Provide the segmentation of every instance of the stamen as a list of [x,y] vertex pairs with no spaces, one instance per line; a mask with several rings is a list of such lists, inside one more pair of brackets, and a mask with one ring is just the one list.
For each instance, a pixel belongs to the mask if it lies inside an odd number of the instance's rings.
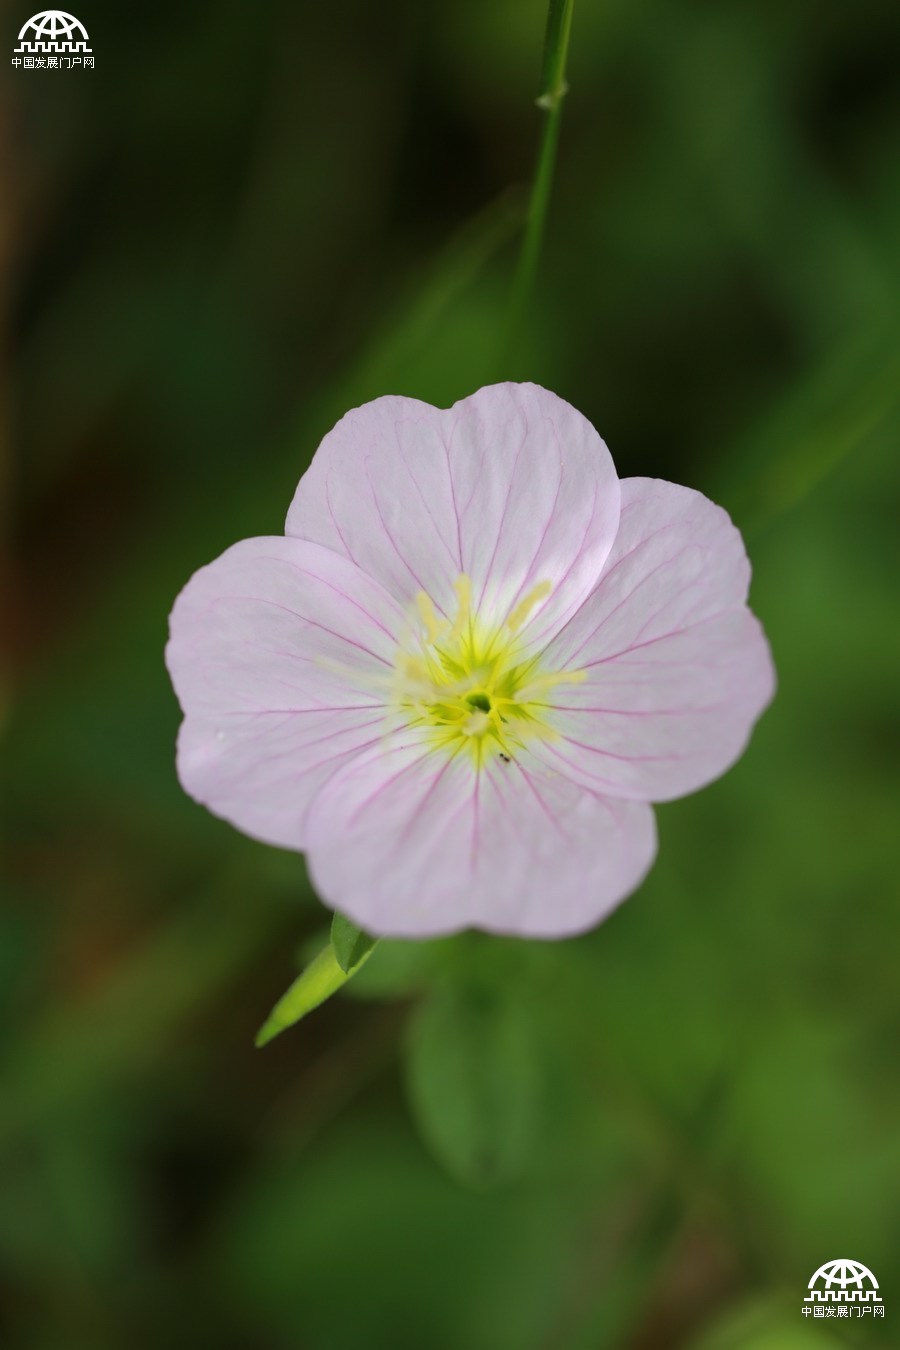
[[506,626],[513,633],[517,632],[525,622],[535,605],[548,596],[552,591],[552,583],[548,580],[544,580],[531,589],[507,617]]
[[454,586],[458,601],[458,611],[450,632],[450,638],[454,639],[460,636],[470,621],[471,591],[471,581],[467,575],[461,574],[455,581]]
[[425,626],[428,643],[433,643],[438,635],[440,627],[432,600],[424,591],[420,591],[416,598],[418,608]]

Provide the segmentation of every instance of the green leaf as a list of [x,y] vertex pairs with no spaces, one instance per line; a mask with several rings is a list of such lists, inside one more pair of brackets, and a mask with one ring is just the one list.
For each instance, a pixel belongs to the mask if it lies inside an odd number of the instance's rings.
[[412,1024],[407,1061],[407,1082],[412,1108],[424,1138],[439,1161],[462,1182],[484,1189],[510,1180],[523,1171],[533,1150],[537,1134],[541,1078],[538,1056],[524,1005],[493,989],[442,986],[420,1008]]
[[300,975],[277,1003],[255,1038],[256,1047],[261,1047],[302,1018],[334,994],[366,960],[371,950],[371,944],[351,970],[346,971],[338,964],[333,947],[330,942]]
[[377,940],[369,936],[341,914],[335,913],[331,929],[331,946],[336,960],[342,971],[349,975],[356,969],[371,951]]

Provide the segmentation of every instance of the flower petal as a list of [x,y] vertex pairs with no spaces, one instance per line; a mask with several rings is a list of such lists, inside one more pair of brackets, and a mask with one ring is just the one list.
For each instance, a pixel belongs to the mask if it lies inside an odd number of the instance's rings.
[[326,784],[311,807],[308,819],[308,860],[314,883],[325,900],[372,934],[416,937],[445,933],[472,926],[495,932],[546,937],[568,936],[594,926],[644,879],[656,850],[653,810],[645,804],[602,798],[545,769],[525,754],[513,761],[489,760],[477,774],[467,754],[449,758],[433,749],[419,732],[399,732],[346,763]]
[[619,484],[608,449],[590,423],[562,399],[532,384],[490,385],[445,411],[406,397],[382,397],[347,414],[323,441],[299,485],[287,518],[286,534],[316,541],[342,553],[379,581],[402,604],[424,590],[445,614],[454,608],[453,582],[460,573],[471,577],[473,605],[486,622],[501,622],[532,593],[527,638],[544,641],[563,624],[592,589],[613,543],[619,516]]
[[292,539],[266,538],[243,541],[195,574],[175,602],[166,659],[185,717],[178,743],[178,773],[188,794],[254,837],[296,849],[304,847],[303,818],[313,793],[344,759],[382,737],[392,723],[386,711],[397,639],[405,620],[401,610],[381,588],[347,560],[318,545]]
[[758,622],[745,605],[751,572],[741,537],[725,512],[695,491],[658,480],[632,479],[622,481],[622,506],[619,531],[599,585],[577,615],[546,649],[549,669],[582,669],[585,681],[556,690],[551,720],[562,737],[536,749],[548,764],[595,789],[641,800],[661,801],[687,794],[722,774],[742,753],[753,725],[774,694],[775,678],[768,645]]

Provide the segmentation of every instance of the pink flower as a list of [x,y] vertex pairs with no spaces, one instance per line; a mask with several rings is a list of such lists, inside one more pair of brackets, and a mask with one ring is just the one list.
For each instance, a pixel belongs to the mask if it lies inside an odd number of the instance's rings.
[[682,796],[717,778],[739,757],[774,688],[773,666],[762,628],[746,606],[750,569],[739,532],[724,511],[693,490],[649,478],[618,480],[608,449],[591,425],[567,403],[535,385],[490,386],[444,411],[404,397],[383,397],[347,414],[321,444],[287,514],[286,536],[245,540],[196,573],[175,602],[166,659],[185,716],[178,742],[178,776],[189,795],[254,838],[304,852],[321,897],[373,935],[427,936],[471,927],[554,938],[589,929],[640,884],[656,853],[653,803]]

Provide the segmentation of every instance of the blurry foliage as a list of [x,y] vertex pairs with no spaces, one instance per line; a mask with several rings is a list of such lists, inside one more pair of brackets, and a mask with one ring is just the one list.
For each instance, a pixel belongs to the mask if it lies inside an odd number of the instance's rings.
[[524,1005],[494,983],[481,987],[437,986],[417,1010],[412,1022],[407,1064],[409,1096],[426,1141],[452,1174],[474,1187],[490,1187],[522,1175],[536,1152],[536,1125],[542,1085],[534,1034]]
[[[577,4],[557,185],[533,314],[510,368],[499,371],[499,338],[540,115],[534,108],[545,6],[539,0],[418,4],[114,6],[102,0],[83,12],[98,61],[94,73],[8,73],[0,232],[11,380],[0,445],[15,446],[10,577],[15,714],[4,749],[8,874],[0,930],[1,1338],[9,1350],[371,1350],[771,1350],[887,1342],[885,1326],[805,1326],[799,1304],[811,1271],[839,1254],[866,1262],[895,1297],[900,1269],[896,798],[898,637],[894,583],[900,418],[899,11],[882,0],[823,6],[810,0]],[[772,639],[781,687],[743,762],[705,793],[660,809],[661,858],[642,890],[591,936],[548,946],[468,935],[432,944],[381,943],[346,991],[260,1055],[251,1037],[295,969],[285,953],[320,933],[324,919],[298,858],[244,840],[180,794],[171,764],[178,714],[161,662],[168,608],[187,575],[240,536],[279,532],[292,491],[322,434],[347,407],[388,391],[448,403],[500,374],[542,382],[582,408],[609,441],[621,472],[670,476],[724,501],[747,534],[755,571],[753,602]],[[28,14],[4,9],[6,48]]]

